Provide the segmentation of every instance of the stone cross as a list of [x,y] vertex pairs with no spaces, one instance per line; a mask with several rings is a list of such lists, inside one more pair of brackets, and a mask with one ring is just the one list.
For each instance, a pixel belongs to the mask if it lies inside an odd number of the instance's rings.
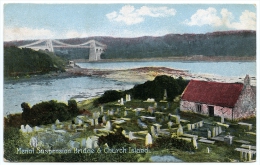
[[86,141],[86,148],[92,148],[92,140],[89,136]]
[[152,144],[152,137],[148,132],[145,138],[145,146],[153,145]]

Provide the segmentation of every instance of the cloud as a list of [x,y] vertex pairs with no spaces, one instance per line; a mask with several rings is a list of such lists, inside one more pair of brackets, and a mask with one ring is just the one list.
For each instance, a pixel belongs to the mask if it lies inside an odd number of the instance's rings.
[[124,24],[130,25],[137,24],[143,22],[145,19],[145,17],[162,17],[173,16],[176,14],[176,10],[171,8],[170,9],[167,7],[152,7],[142,6],[141,8],[137,9],[135,9],[135,7],[130,5],[126,5],[122,7],[119,12],[114,11],[110,13],[106,14],[106,16],[110,21],[121,22],[126,23]]
[[33,29],[25,27],[14,28],[6,27],[4,29],[4,41],[21,40],[25,40],[42,39],[46,39],[53,38],[55,36],[54,33],[49,30],[45,29]]
[[65,38],[79,38],[88,37],[88,34],[84,32],[81,33],[76,31],[68,31],[67,33],[66,31]]
[[190,26],[198,26],[209,25],[214,27],[218,27],[223,26],[230,29],[243,30],[256,30],[256,14],[247,10],[243,11],[240,17],[239,22],[231,22],[235,19],[234,18],[233,14],[226,9],[224,7],[221,11],[219,17],[217,11],[215,8],[209,7],[209,8],[205,10],[201,9],[197,10],[197,12],[191,16],[190,20],[185,20],[184,23]]

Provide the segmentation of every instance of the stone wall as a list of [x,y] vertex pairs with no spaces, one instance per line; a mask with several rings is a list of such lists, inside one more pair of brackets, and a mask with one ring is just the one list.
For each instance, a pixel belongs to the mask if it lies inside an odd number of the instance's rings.
[[245,85],[243,90],[240,95],[238,100],[233,110],[234,112],[233,116],[235,120],[238,119],[246,118],[251,117],[256,115],[256,96],[252,89],[250,85]]

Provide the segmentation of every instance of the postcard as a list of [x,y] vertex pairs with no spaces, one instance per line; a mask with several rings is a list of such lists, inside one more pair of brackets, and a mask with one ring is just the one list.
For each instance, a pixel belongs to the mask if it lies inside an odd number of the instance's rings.
[[257,137],[256,116],[257,76],[256,72],[257,54],[257,1],[205,3],[192,3],[165,1],[153,3],[139,2],[58,2],[6,2],[2,3],[3,13],[3,85],[3,112],[3,163],[14,162],[22,163],[27,162],[65,162],[69,163],[80,162],[130,162],[185,163],[218,162],[223,163],[256,162]]

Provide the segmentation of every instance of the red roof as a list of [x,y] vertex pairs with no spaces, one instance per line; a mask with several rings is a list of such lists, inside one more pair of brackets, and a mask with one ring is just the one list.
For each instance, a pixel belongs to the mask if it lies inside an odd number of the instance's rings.
[[184,100],[192,102],[203,103],[207,104],[220,106],[225,107],[234,107],[235,103],[236,103],[241,92],[243,88],[243,84],[241,83],[229,83],[211,82],[195,80],[191,80],[184,91],[182,96],[182,100]]

